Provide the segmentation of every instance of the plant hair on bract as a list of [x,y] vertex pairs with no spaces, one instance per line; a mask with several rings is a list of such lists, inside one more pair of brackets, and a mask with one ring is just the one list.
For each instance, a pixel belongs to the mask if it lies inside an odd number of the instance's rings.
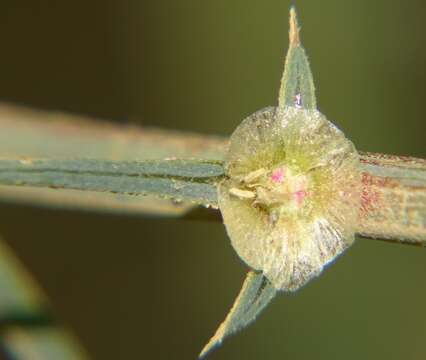
[[359,156],[354,146],[339,129],[326,119],[319,111],[306,109],[295,106],[288,106],[284,108],[269,108],[259,111],[245,119],[232,135],[225,162],[226,178],[218,188],[219,205],[231,243],[238,254],[251,268],[261,271],[277,290],[295,291],[321,273],[322,269],[353,243],[357,218],[360,205],[360,183]]

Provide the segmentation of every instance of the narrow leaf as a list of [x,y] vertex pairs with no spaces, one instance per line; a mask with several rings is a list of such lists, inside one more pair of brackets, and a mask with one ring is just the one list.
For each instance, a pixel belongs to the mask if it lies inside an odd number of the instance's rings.
[[16,359],[74,359],[79,360],[88,358],[85,351],[74,337],[65,329],[55,322],[49,309],[48,299],[4,241],[0,239],[0,345],[0,349],[5,351],[9,358]]
[[200,358],[204,357],[212,350],[221,344],[224,339],[244,328],[254,321],[263,309],[267,306],[277,293],[273,286],[269,282],[261,273],[250,271],[247,275],[241,290],[225,320],[220,326],[214,335],[200,353]]
[[33,280],[25,270],[22,265],[14,255],[12,251],[2,239],[0,239],[0,324],[6,323],[13,318],[21,318],[31,317],[35,313],[45,313],[47,300],[39,288],[35,285]]
[[124,194],[134,194],[153,195],[201,204],[216,206],[216,189],[215,184],[223,174],[223,169],[220,163],[191,160],[167,160],[132,162],[118,162],[82,159],[78,160],[4,160],[0,161],[0,185],[21,185],[108,192]]
[[279,108],[283,108],[287,106],[293,106],[302,107],[308,109],[316,109],[316,104],[315,89],[312,75],[306,53],[300,41],[299,26],[295,9],[292,6],[290,13],[289,47],[286,58],[284,72],[282,77],[278,103]]

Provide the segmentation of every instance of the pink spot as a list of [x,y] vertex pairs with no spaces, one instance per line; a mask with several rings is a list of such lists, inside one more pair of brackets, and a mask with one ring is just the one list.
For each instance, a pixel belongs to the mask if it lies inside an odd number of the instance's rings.
[[305,197],[307,196],[307,192],[303,190],[300,190],[293,193],[293,196],[298,206],[300,206],[303,202]]
[[278,168],[273,171],[271,177],[272,181],[277,183],[281,183],[284,181],[285,173],[283,169],[282,168]]

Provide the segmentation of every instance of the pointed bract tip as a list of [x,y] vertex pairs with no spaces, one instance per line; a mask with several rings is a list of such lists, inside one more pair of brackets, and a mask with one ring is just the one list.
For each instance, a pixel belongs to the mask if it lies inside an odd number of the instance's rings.
[[298,23],[297,14],[294,6],[293,5],[290,9],[290,15],[289,24],[290,22],[289,37],[290,47],[295,47],[300,45],[300,41],[299,32],[300,29]]
[[205,359],[206,356],[214,349],[221,344],[222,341],[224,336],[223,331],[223,326],[220,326],[217,332],[216,333],[203,348],[198,357],[199,360]]

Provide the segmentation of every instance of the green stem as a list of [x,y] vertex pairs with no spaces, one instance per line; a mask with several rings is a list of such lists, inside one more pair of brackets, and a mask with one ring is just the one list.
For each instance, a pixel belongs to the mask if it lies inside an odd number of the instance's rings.
[[94,191],[121,194],[146,195],[154,195],[179,201],[185,201],[208,206],[216,206],[216,191],[215,184],[223,175],[223,169],[220,163],[194,160],[170,160],[122,162],[83,159],[73,160],[58,160],[54,159],[38,160],[10,160],[0,159],[0,185],[44,187]]

